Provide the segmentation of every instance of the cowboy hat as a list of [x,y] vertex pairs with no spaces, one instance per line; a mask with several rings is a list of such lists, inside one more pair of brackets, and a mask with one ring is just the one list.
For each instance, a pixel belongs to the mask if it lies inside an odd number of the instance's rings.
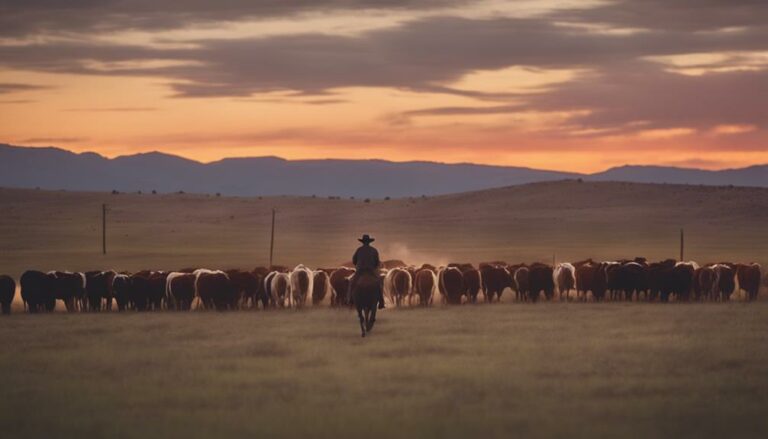
[[370,237],[368,234],[364,234],[361,238],[357,240],[365,244],[368,244],[374,241],[375,241],[375,239]]

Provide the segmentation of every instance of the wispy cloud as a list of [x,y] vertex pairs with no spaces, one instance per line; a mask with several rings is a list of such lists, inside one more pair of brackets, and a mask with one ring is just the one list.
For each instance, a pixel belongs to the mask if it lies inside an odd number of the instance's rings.
[[105,107],[103,108],[74,108],[64,109],[61,111],[70,112],[144,112],[155,111],[158,109],[154,107]]
[[78,143],[88,141],[89,139],[85,137],[34,137],[32,138],[21,139],[16,142],[22,144],[46,144],[69,143]]

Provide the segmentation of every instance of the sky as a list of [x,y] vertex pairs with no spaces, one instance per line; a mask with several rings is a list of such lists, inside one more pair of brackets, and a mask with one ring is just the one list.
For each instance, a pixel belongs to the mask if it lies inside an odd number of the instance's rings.
[[94,151],[110,157],[158,150],[202,161],[233,157],[274,155],[290,159],[333,158],[467,162],[589,172],[625,164],[650,164],[719,169],[768,163],[768,2],[764,0],[473,0],[163,0],[0,0],[0,142],[32,146],[56,146],[75,151]]

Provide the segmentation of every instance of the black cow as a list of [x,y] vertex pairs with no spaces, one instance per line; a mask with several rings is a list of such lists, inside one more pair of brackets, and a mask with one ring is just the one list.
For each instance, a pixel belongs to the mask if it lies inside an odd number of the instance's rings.
[[20,279],[21,291],[21,296],[25,307],[30,313],[34,313],[46,311],[54,311],[56,298],[54,292],[52,282],[53,276],[36,270],[28,270],[22,274]]
[[14,280],[10,276],[4,275],[0,275],[0,305],[3,314],[10,314],[11,310],[11,306],[13,299],[15,295],[16,284]]

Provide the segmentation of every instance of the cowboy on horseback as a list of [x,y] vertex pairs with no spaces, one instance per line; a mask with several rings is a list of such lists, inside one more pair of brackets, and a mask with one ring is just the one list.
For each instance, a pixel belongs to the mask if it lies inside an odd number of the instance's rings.
[[[352,294],[356,287],[358,279],[364,274],[371,274],[379,278],[378,270],[381,264],[378,251],[369,244],[376,240],[365,233],[362,238],[358,239],[363,245],[358,248],[354,254],[352,261],[355,266],[356,270],[354,274],[350,280],[349,287],[347,294],[347,303],[352,303],[353,296]],[[378,308],[381,309],[385,308],[383,292],[383,288],[379,280],[378,299]]]

